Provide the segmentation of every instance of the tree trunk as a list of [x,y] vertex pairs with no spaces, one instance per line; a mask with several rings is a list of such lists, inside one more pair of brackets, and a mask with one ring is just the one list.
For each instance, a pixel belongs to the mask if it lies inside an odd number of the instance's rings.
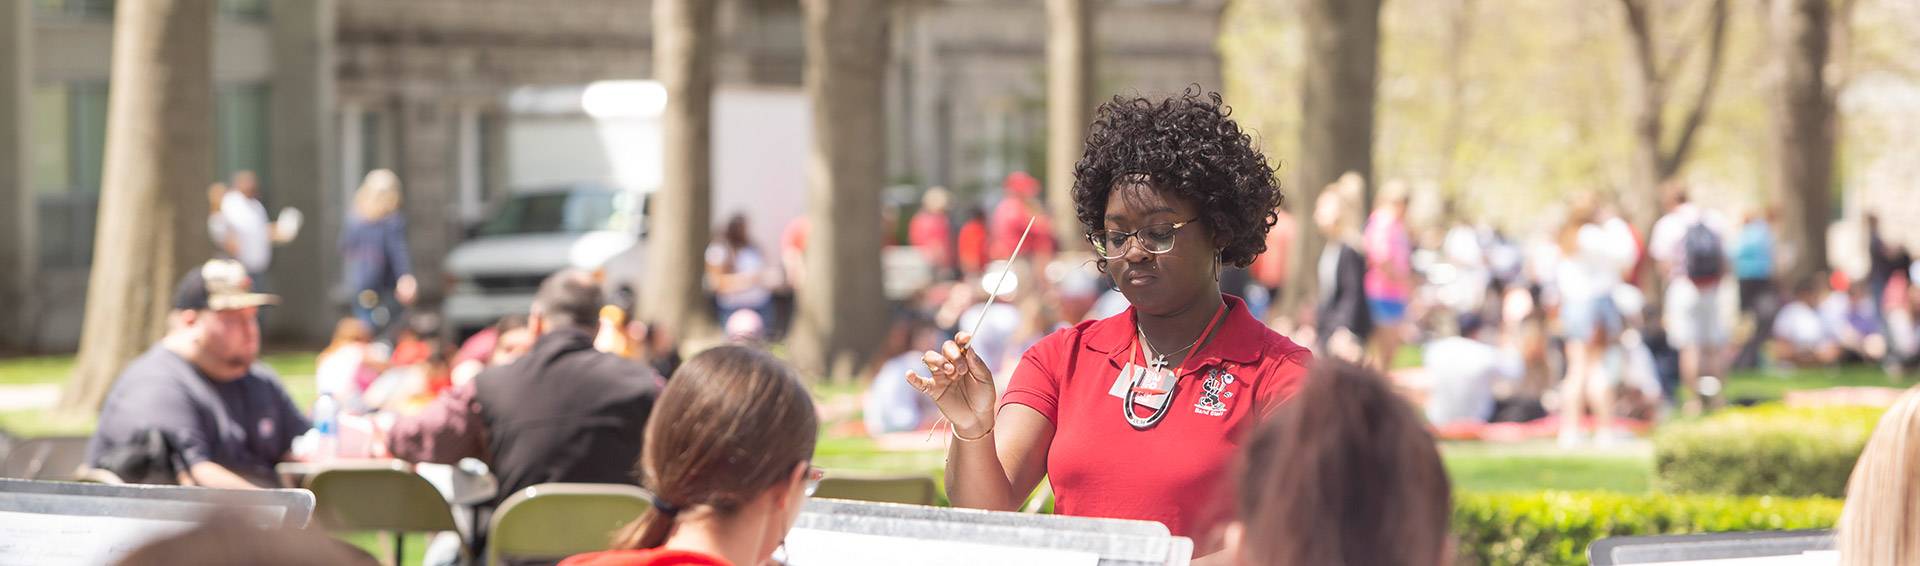
[[1827,264],[1826,229],[1831,213],[1835,147],[1834,94],[1828,85],[1824,71],[1829,60],[1832,13],[1827,0],[1774,0],[1771,18],[1774,57],[1778,64],[1779,94],[1774,100],[1777,176],[1774,195],[1782,210],[1778,241],[1790,248],[1791,263],[1783,267],[1784,281],[1799,282]]
[[155,342],[164,332],[172,291],[180,275],[210,257],[212,248],[205,230],[208,207],[204,189],[212,177],[212,0],[149,0],[119,3],[115,17],[106,146],[93,262],[90,273],[79,359],[59,405],[64,412],[95,412],[124,365]]
[[1083,240],[1083,228],[1077,220],[1071,191],[1074,183],[1073,169],[1084,150],[1085,135],[1091,115],[1094,59],[1092,35],[1093,17],[1090,0],[1047,0],[1049,32],[1047,42],[1048,70],[1047,110],[1048,114],[1047,179],[1047,200],[1057,242],[1063,249],[1080,249],[1073,244]]
[[1380,36],[1380,0],[1306,0],[1301,4],[1307,51],[1302,77],[1301,161],[1295,177],[1295,190],[1286,198],[1294,217],[1302,220],[1291,258],[1293,275],[1281,305],[1291,315],[1319,296],[1317,266],[1325,240],[1312,225],[1312,210],[1321,190],[1345,173],[1355,172],[1372,181],[1374,123]]
[[887,310],[880,274],[881,228],[880,194],[884,179],[884,122],[880,112],[888,40],[886,0],[805,0],[806,50],[804,81],[813,119],[808,176],[808,210],[811,228],[807,244],[805,292],[798,296],[798,318],[792,332],[792,356],[802,371],[810,375],[851,379],[882,339]]
[[1729,6],[1725,0],[1715,0],[1710,8],[1707,58],[1700,87],[1677,132],[1672,147],[1663,147],[1667,133],[1663,118],[1673,79],[1688,52],[1685,46],[1664,55],[1658,47],[1658,20],[1650,0],[1620,0],[1631,45],[1633,68],[1630,77],[1629,110],[1633,117],[1633,136],[1635,141],[1630,160],[1630,178],[1633,185],[1621,199],[1624,212],[1643,234],[1650,233],[1651,227],[1661,212],[1660,186],[1680,173],[1710,109],[1724,55]]
[[662,117],[663,183],[652,199],[648,222],[648,264],[645,280],[630,283],[643,294],[642,307],[646,319],[666,326],[678,337],[695,340],[717,332],[717,324],[703,288],[705,269],[704,251],[711,238],[711,182],[710,153],[715,23],[715,3],[708,0],[656,0],[653,6],[655,38],[654,60],[655,76],[667,90],[667,103]]

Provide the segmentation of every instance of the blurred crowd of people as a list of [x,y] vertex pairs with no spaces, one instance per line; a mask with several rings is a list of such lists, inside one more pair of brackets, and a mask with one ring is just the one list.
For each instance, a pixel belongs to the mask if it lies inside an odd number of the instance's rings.
[[1544,422],[1564,444],[1612,442],[1676,409],[1690,415],[1727,400],[1723,390],[1730,370],[1774,371],[1801,366],[1865,362],[1899,374],[1920,361],[1914,319],[1920,305],[1909,290],[1914,268],[1908,252],[1883,240],[1875,217],[1864,217],[1871,270],[1856,280],[1834,269],[1787,282],[1770,208],[1756,208],[1737,220],[1692,201],[1683,185],[1663,187],[1664,212],[1645,234],[1622,216],[1618,202],[1597,194],[1574,195],[1556,227],[1519,240],[1445,206],[1437,221],[1414,227],[1407,222],[1409,196],[1405,184],[1391,181],[1379,189],[1378,205],[1361,224],[1357,210],[1364,181],[1351,175],[1323,190],[1314,208],[1314,223],[1329,242],[1318,263],[1319,297],[1311,311],[1272,313],[1276,329],[1326,354],[1392,369],[1401,344],[1420,344],[1422,364],[1392,372],[1404,390],[1425,401],[1429,420],[1445,434],[1478,435],[1487,422]]
[[[1240,296],[1276,330],[1319,353],[1390,370],[1403,391],[1424,403],[1428,419],[1446,435],[1478,436],[1487,422],[1536,423],[1529,433],[1553,436],[1566,444],[1615,442],[1674,411],[1695,414],[1725,400],[1727,373],[1850,363],[1878,365],[1895,374],[1920,363],[1920,293],[1910,292],[1914,266],[1909,252],[1884,240],[1873,216],[1866,216],[1871,270],[1857,280],[1833,269],[1789,282],[1780,267],[1784,263],[1771,208],[1756,208],[1736,218],[1693,202],[1680,184],[1663,188],[1663,213],[1648,232],[1634,227],[1611,196],[1576,194],[1556,227],[1520,238],[1443,204],[1438,222],[1409,219],[1411,188],[1394,180],[1379,186],[1373,210],[1364,209],[1365,180],[1351,173],[1318,193],[1309,221],[1326,243],[1309,273],[1288,273],[1301,225],[1283,208],[1268,235],[1268,249],[1247,269],[1227,269],[1221,276],[1222,290]],[[1027,346],[1060,327],[1121,313],[1127,302],[1074,246],[1056,243],[1034,178],[1019,171],[1005,178],[999,201],[955,215],[950,192],[933,187],[905,223],[906,245],[918,251],[935,276],[895,309],[864,408],[866,429],[876,435],[926,429],[938,415],[924,399],[890,377],[917,368],[917,353],[977,325],[976,348],[998,376],[1008,375]],[[1298,310],[1284,310],[1283,292],[1292,284],[1317,290]],[[1029,218],[1037,219],[1019,259],[1006,261]],[[1403,359],[1416,350],[1420,364]]]

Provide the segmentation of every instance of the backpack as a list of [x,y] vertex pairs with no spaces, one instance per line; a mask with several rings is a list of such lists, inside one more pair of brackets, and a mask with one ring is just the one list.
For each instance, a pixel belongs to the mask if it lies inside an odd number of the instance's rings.
[[1708,281],[1717,279],[1722,276],[1725,270],[1725,255],[1719,235],[1702,221],[1695,223],[1687,229],[1683,237],[1684,271],[1687,277],[1696,281]]
[[138,484],[177,485],[178,479],[177,474],[188,469],[181,454],[170,437],[159,429],[145,427],[134,434],[132,441],[108,450],[94,463],[95,467],[113,473],[126,483]]

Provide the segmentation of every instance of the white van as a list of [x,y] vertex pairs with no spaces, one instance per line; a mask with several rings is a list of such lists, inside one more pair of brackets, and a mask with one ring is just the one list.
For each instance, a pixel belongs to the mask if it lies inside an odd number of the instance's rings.
[[590,183],[576,183],[519,189],[493,209],[447,257],[444,267],[452,285],[442,309],[446,318],[461,334],[489,325],[505,315],[527,313],[535,291],[544,278],[566,268],[604,272],[606,281],[628,281],[644,269],[644,246],[640,246],[641,194]]
[[[666,90],[655,81],[604,81],[581,85],[540,85],[515,88],[505,96],[505,185],[511,189],[448,255],[444,264],[451,284],[442,310],[455,330],[464,333],[491,324],[503,315],[527,313],[535,287],[547,276],[566,267],[605,271],[609,294],[623,291],[615,286],[643,280],[642,203],[661,184],[662,143],[660,117],[665,105]],[[811,139],[810,109],[800,89],[722,86],[713,92],[711,163],[711,225],[717,229],[735,212],[748,216],[751,239],[764,250],[776,250],[780,231],[805,211],[805,177]]]

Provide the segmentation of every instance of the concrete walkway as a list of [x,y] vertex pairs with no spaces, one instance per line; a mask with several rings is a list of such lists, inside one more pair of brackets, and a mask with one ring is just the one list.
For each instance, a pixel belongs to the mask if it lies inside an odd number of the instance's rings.
[[51,408],[59,401],[61,385],[54,383],[25,385],[0,385],[0,412]]

